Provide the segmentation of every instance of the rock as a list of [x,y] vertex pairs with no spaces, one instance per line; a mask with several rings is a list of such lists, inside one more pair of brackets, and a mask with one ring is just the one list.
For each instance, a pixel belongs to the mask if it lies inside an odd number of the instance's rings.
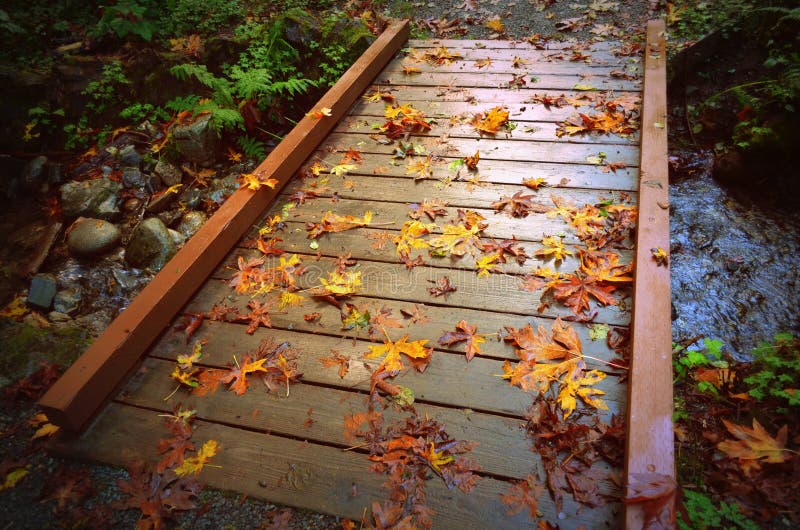
[[175,166],[163,160],[159,160],[154,169],[154,173],[161,178],[161,179],[166,186],[172,186],[181,183],[182,179],[182,171]]
[[140,166],[142,159],[141,155],[137,152],[134,145],[130,144],[121,149],[118,153],[119,161],[121,166],[138,167]]
[[27,299],[28,304],[44,309],[49,309],[56,294],[56,280],[54,276],[47,274],[38,274],[32,278]]
[[155,270],[160,270],[176,252],[176,245],[168,229],[160,219],[154,217],[146,219],[137,225],[126,248],[126,261],[131,265],[138,268],[149,268]]
[[180,195],[180,202],[186,205],[186,209],[193,210],[199,207],[204,197],[203,191],[195,188],[188,188],[183,191]]
[[180,222],[177,227],[177,230],[183,234],[187,240],[193,236],[202,226],[207,221],[207,217],[203,212],[197,211],[187,211],[182,217]]
[[73,319],[69,315],[58,311],[53,311],[48,314],[48,318],[51,322],[60,323],[71,321]]
[[146,208],[146,211],[150,213],[158,213],[168,208],[170,204],[172,204],[179,195],[176,193],[162,191],[151,196],[151,199]]
[[121,184],[106,178],[77,182],[73,181],[65,184],[61,187],[61,203],[64,216],[68,219],[73,219],[80,216],[109,220],[113,220],[119,216],[118,199],[117,195],[122,188]]
[[186,239],[182,233],[172,229],[168,229],[169,232],[177,248],[179,248],[183,246],[186,240]]
[[171,129],[172,139],[182,158],[188,162],[196,164],[204,167],[210,166],[215,160],[215,153],[217,138],[216,134],[210,123],[211,119],[210,115],[206,114],[198,118],[194,123],[177,125]]
[[113,248],[119,241],[121,237],[121,232],[116,226],[107,221],[99,219],[83,218],[79,218],[69,229],[67,237],[67,245],[70,253],[76,256],[86,257],[104,253]]
[[134,212],[140,208],[142,204],[141,200],[135,197],[131,197],[122,204],[122,208],[124,211],[129,213]]
[[164,211],[157,214],[158,218],[168,227],[173,225],[181,218],[182,214],[180,210],[173,209]]
[[46,174],[45,167],[48,161],[47,156],[38,156],[26,163],[21,176],[21,185],[24,190],[31,191],[39,191],[47,176]]
[[54,299],[53,304],[54,311],[60,313],[67,315],[72,315],[79,310],[82,299],[82,294],[79,288],[69,288],[57,292]]
[[138,167],[124,167],[120,170],[122,174],[121,179],[122,183],[125,188],[131,188],[144,189],[149,181],[148,177],[140,171]]
[[729,184],[742,184],[748,181],[751,175],[747,170],[744,159],[741,153],[735,150],[731,150],[715,156],[713,170],[713,175],[718,181]]

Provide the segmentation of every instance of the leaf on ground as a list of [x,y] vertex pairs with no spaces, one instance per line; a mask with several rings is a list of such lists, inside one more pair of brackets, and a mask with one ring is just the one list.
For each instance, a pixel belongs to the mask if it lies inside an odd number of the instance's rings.
[[427,155],[424,159],[420,160],[410,161],[406,167],[406,174],[410,175],[414,174],[414,180],[423,180],[427,178],[432,178],[433,174],[431,166],[432,162],[431,156]]
[[477,334],[477,325],[471,325],[465,320],[461,320],[455,326],[456,330],[447,332],[438,339],[438,343],[443,346],[447,346],[462,342],[466,342],[465,349],[467,363],[477,354],[480,354],[480,344],[485,342],[484,336]]
[[424,370],[430,360],[433,349],[424,346],[428,340],[420,340],[407,342],[408,334],[399,340],[394,342],[386,340],[383,345],[370,346],[370,352],[366,354],[366,358],[371,359],[384,357],[380,366],[385,368],[386,372],[392,372],[401,370],[405,368],[401,359],[401,354],[411,358],[415,367],[420,372]]
[[413,324],[422,324],[433,321],[432,319],[426,315],[426,307],[421,304],[414,304],[411,310],[401,309],[400,311],[404,318],[410,319]]
[[502,35],[505,31],[505,27],[502,21],[498,15],[486,21],[485,25],[488,29]]
[[485,58],[487,59],[480,59],[475,61],[474,66],[479,69],[482,68],[490,66],[492,64],[492,60],[489,58]]
[[288,307],[297,307],[302,306],[305,299],[302,295],[289,291],[285,291],[281,293],[278,306],[280,310],[284,310]]
[[396,252],[398,256],[408,257],[413,249],[429,248],[428,242],[420,238],[430,233],[430,232],[436,228],[436,224],[427,224],[417,220],[413,220],[405,222],[399,234],[393,237],[393,241],[396,246]]
[[437,216],[444,216],[448,213],[445,208],[447,206],[447,202],[441,199],[436,198],[434,199],[425,199],[420,203],[414,203],[409,206],[410,210],[408,215],[411,219],[418,220],[425,214],[431,221],[435,221]]
[[455,292],[457,289],[456,287],[451,285],[449,277],[445,276],[435,281],[429,279],[428,281],[435,284],[435,286],[428,289],[430,294],[435,297],[446,295],[451,292]]
[[361,272],[347,271],[341,273],[334,271],[330,271],[327,278],[320,279],[322,293],[312,292],[315,296],[323,295],[344,296],[356,293],[362,285],[361,280]]
[[572,376],[565,379],[558,396],[558,401],[564,413],[565,420],[574,411],[577,405],[577,398],[580,398],[583,402],[592,407],[599,410],[608,410],[608,407],[602,399],[596,396],[605,395],[605,392],[592,387],[607,377],[605,373],[595,370],[583,373],[579,372],[572,374]]
[[485,112],[476,114],[473,118],[472,124],[478,132],[493,135],[499,132],[500,128],[508,122],[509,112],[502,107],[495,107],[490,110]]
[[513,516],[527,509],[530,517],[534,519],[538,517],[538,503],[539,499],[544,492],[545,488],[533,474],[529,474],[524,480],[514,481],[505,493],[500,495],[500,500],[508,507],[507,516]]
[[522,180],[522,184],[527,187],[536,191],[543,187],[548,186],[546,179],[539,177],[534,178],[530,178]]
[[478,164],[480,160],[480,154],[478,150],[474,155],[465,157],[464,162],[468,169],[473,171],[477,169]]
[[309,232],[308,239],[314,239],[325,233],[331,233],[340,232],[356,228],[369,226],[372,219],[372,212],[367,211],[361,219],[350,215],[341,216],[328,211],[323,217],[319,223],[308,223],[307,228]]
[[233,391],[238,395],[244,395],[249,385],[247,379],[247,375],[256,372],[267,372],[267,369],[263,366],[267,359],[251,360],[250,355],[245,355],[240,365],[237,363],[229,369],[227,373],[219,378],[220,383],[229,384],[229,390]]
[[250,190],[255,191],[265,187],[272,189],[277,185],[279,181],[273,178],[266,178],[260,175],[257,175],[253,173],[244,173],[239,175],[238,181],[241,187]]
[[723,419],[722,421],[728,431],[734,436],[737,440],[725,440],[717,444],[717,448],[731,458],[735,458],[746,475],[750,476],[761,467],[761,463],[782,463],[797,455],[786,448],[788,437],[788,424],[779,429],[775,437],[771,436],[756,419],[753,419],[753,428],[735,424]]
[[552,259],[557,263],[563,261],[566,257],[575,254],[564,247],[563,238],[556,236],[550,236],[548,237],[544,237],[542,241],[544,247],[539,249],[534,252],[534,256],[544,261]]
[[500,256],[499,254],[486,254],[476,261],[476,268],[478,271],[478,277],[487,278],[491,272],[496,272]]
[[250,321],[246,330],[246,334],[253,334],[261,326],[271,328],[271,315],[270,317],[271,304],[268,302],[264,304],[257,300],[250,300],[248,303],[249,313],[236,316],[238,321]]
[[361,329],[368,327],[370,320],[370,315],[369,311],[365,309],[361,310],[354,305],[349,303],[346,303],[340,314],[342,325],[342,330]]
[[199,451],[193,456],[186,457],[181,465],[174,469],[175,474],[180,477],[188,475],[197,475],[209,462],[217,453],[218,449],[218,443],[212,439],[205,442]]
[[638,505],[643,511],[644,515],[643,528],[674,528],[676,521],[676,504],[678,489],[678,484],[672,476],[653,472],[648,473],[631,473],[632,481],[626,485],[626,494],[622,500],[625,504]]
[[500,200],[496,201],[491,204],[492,208],[499,212],[505,210],[509,212],[512,217],[521,218],[527,217],[531,213],[545,213],[548,209],[542,205],[532,203],[533,195],[524,195],[522,191],[518,191],[512,197],[502,196]]
[[344,378],[347,374],[349,370],[351,358],[344,355],[335,350],[331,350],[332,356],[320,358],[320,362],[326,367],[331,367],[338,366],[338,374],[340,378]]

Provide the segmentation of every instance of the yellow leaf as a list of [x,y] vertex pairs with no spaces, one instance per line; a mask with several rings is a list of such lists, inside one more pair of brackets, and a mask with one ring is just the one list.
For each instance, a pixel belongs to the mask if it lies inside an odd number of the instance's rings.
[[228,147],[228,153],[227,157],[230,162],[240,162],[242,159],[242,153],[238,152],[232,148]]
[[45,437],[51,436],[59,431],[59,427],[51,423],[46,423],[38,428],[34,434],[31,439],[33,440]]
[[361,272],[354,272],[348,271],[342,274],[334,271],[328,272],[328,279],[320,279],[320,282],[324,287],[328,294],[341,295],[347,295],[355,293],[361,285]]
[[383,345],[375,346],[370,346],[370,352],[366,354],[366,358],[372,359],[386,355],[381,365],[389,372],[403,370],[404,366],[401,359],[401,353],[413,359],[418,359],[429,360],[433,348],[425,348],[426,340],[419,340],[407,343],[408,335],[395,342],[387,340]]
[[263,187],[267,187],[273,189],[278,184],[278,180],[270,178],[265,179],[258,175],[251,173],[242,173],[239,177],[240,186],[250,190],[258,190]]
[[725,440],[717,444],[717,448],[725,453],[728,457],[738,459],[739,464],[748,476],[760,468],[760,462],[775,463],[783,463],[793,454],[786,448],[788,437],[788,426],[784,425],[779,430],[776,437],[772,437],[761,425],[757,420],[753,419],[753,429],[740,425],[734,424],[723,419],[723,423],[727,429],[737,440]]
[[396,250],[397,254],[401,256],[408,256],[412,249],[426,248],[429,246],[427,242],[419,238],[429,233],[437,227],[434,223],[427,224],[417,220],[412,221],[408,221],[403,225],[400,235],[394,236],[392,241],[397,245]]
[[547,183],[545,179],[540,177],[535,178],[523,179],[522,184],[529,188],[534,190],[538,190],[542,187],[547,186]]
[[329,172],[338,176],[341,176],[348,173],[350,171],[357,170],[358,166],[351,164],[338,164],[331,168]]
[[303,302],[306,301],[304,297],[296,293],[286,291],[281,294],[279,305],[279,309],[282,310],[290,306],[294,307],[298,306],[302,306]]
[[480,113],[475,115],[472,121],[472,125],[480,132],[490,134],[496,134],[502,126],[508,122],[509,112],[501,107],[495,107],[485,113]]
[[499,16],[497,16],[488,20],[485,25],[489,29],[497,33],[504,33],[504,25]]
[[468,228],[463,224],[457,225],[445,225],[442,235],[434,238],[429,241],[430,246],[437,249],[437,253],[450,254],[457,256],[463,256],[467,252],[474,253],[476,246],[479,241],[478,235],[481,231],[480,227],[477,223]]
[[313,110],[307,113],[306,116],[315,119],[319,120],[323,117],[330,116],[332,115],[332,109],[325,107],[321,107],[323,108],[317,110]]
[[430,464],[436,471],[441,472],[440,466],[448,464],[455,460],[452,455],[444,455],[444,451],[437,452],[433,442],[430,442],[429,446],[424,455],[423,455]]
[[545,261],[552,258],[557,263],[569,256],[574,254],[573,252],[565,248],[562,238],[557,236],[543,237],[544,247],[539,249],[534,252],[534,256]]
[[183,354],[177,356],[177,362],[182,370],[188,370],[192,368],[194,363],[199,361],[202,356],[202,351],[203,341],[196,341],[191,355],[181,355]]
[[490,255],[486,255],[476,261],[476,266],[479,271],[478,273],[478,277],[488,277],[490,273],[495,271],[497,267],[497,262],[500,256],[497,254],[492,254]]
[[490,66],[492,64],[492,60],[489,58],[484,59],[476,60],[474,64],[477,68],[481,68]]
[[3,317],[19,321],[29,312],[25,302],[25,297],[21,295],[18,295],[0,311],[0,317]]
[[179,183],[178,183],[167,188],[164,192],[165,196],[167,194],[173,193],[177,194],[179,191],[183,186],[183,184]]
[[576,375],[580,374],[580,370],[576,370],[577,374],[573,377],[567,377],[558,396],[558,400],[566,418],[574,411],[577,405],[577,398],[579,398],[591,407],[602,410],[608,410],[607,406],[603,400],[596,396],[604,395],[605,392],[592,387],[605,378],[606,374],[597,370],[593,370],[581,376]]
[[29,473],[29,465],[24,467],[19,467],[7,473],[5,479],[4,483],[0,484],[0,491],[13,488]]
[[433,175],[431,167],[431,156],[427,155],[423,160],[409,163],[406,168],[406,174],[414,174],[414,180],[419,180],[432,177]]
[[311,173],[315,176],[319,176],[322,172],[329,172],[328,167],[318,161],[315,161],[313,165],[310,168]]
[[367,210],[362,218],[357,218],[351,215],[341,216],[328,211],[323,217],[319,223],[310,223],[308,238],[313,239],[318,237],[324,233],[331,233],[344,231],[355,228],[368,226],[371,222],[372,218],[372,212]]
[[174,469],[175,473],[180,477],[192,474],[194,475],[198,474],[214,455],[215,456],[218,450],[218,443],[213,439],[205,442],[199,452],[194,456],[186,457],[181,465]]

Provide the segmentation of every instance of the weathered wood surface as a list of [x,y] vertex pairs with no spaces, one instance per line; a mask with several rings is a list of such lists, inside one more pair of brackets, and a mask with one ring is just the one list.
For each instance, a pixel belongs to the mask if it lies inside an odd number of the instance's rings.
[[[632,332],[631,378],[629,388],[628,434],[626,452],[626,483],[635,482],[636,475],[655,473],[675,478],[675,469],[672,414],[673,402],[670,285],[669,263],[657,263],[650,250],[657,247],[669,252],[669,181],[667,161],[667,122],[665,26],[663,20],[648,23],[645,56],[645,84],[642,134],[639,221],[637,228],[637,241]],[[641,528],[645,520],[641,506],[628,505],[625,516],[626,528]]]
[[402,63],[394,62],[386,67],[382,73],[403,73],[403,69],[407,67],[416,69],[422,72],[449,73],[491,74],[530,74],[535,76],[550,75],[570,75],[580,77],[587,76],[636,77],[642,73],[637,65],[631,65],[623,67],[619,64],[607,65],[596,62],[568,61],[548,62],[544,57],[523,59],[521,56],[519,62],[508,58],[507,54],[489,53],[472,52],[467,54],[461,54],[463,59],[455,59],[448,63],[438,64],[415,60],[412,56],[400,57]]
[[[431,86],[492,87],[499,87],[505,89],[514,89],[510,82],[515,79],[512,74],[478,73],[467,74],[461,73],[420,72],[407,74],[393,69],[383,70],[375,82],[380,85],[403,84],[414,84],[420,86]],[[524,81],[525,88],[560,90],[573,90],[583,86],[591,90],[611,90],[634,91],[640,89],[640,83],[636,81],[621,80],[598,75],[583,77],[578,77],[571,75],[536,75],[532,73],[527,73],[519,80]]]
[[[358,521],[371,501],[385,498],[382,476],[364,472],[365,455],[354,452],[344,452],[339,448],[307,443],[298,440],[206,422],[199,422],[198,437],[218,440],[221,450],[214,462],[221,467],[207,467],[203,472],[203,480],[221,489],[233,490],[252,497],[266,497],[275,502],[335,514]],[[156,457],[154,449],[165,432],[162,420],[155,411],[111,403],[93,426],[79,439],[62,446],[61,450],[74,457],[127,465],[137,460],[154,461]],[[522,528],[531,524],[526,511],[511,518],[498,497],[507,490],[508,482],[482,476],[474,491],[468,494],[447,490],[440,480],[428,481],[428,505],[435,510],[434,527],[439,528]],[[578,512],[574,503],[567,499],[559,524],[563,528],[591,527],[597,528],[614,523],[613,505],[607,505],[604,509]],[[555,517],[555,508],[546,496],[541,499],[540,510]],[[137,444],[131,445],[130,440],[137,440]]]

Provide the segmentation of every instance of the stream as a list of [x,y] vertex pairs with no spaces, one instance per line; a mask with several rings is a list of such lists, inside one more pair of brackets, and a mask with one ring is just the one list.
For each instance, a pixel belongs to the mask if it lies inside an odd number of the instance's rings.
[[761,190],[732,191],[719,184],[711,175],[710,156],[699,155],[687,163],[690,176],[671,178],[670,191],[671,217],[671,279],[673,314],[673,340],[678,340],[700,335],[722,341],[729,353],[739,360],[749,360],[751,351],[761,341],[770,340],[778,332],[798,332],[800,328],[800,211],[781,211],[756,202],[745,194],[758,195]]

